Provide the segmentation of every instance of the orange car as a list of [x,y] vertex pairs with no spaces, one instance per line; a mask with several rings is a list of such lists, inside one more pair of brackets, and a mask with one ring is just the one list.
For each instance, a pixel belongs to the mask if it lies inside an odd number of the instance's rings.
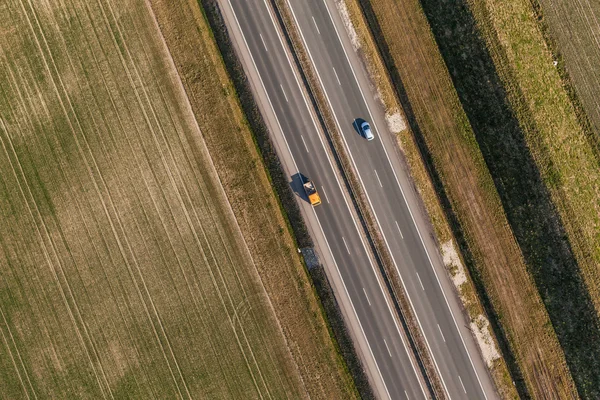
[[303,184],[304,188],[305,191],[311,204],[311,205],[316,206],[321,204],[321,200],[319,195],[314,185],[311,181],[308,181]]

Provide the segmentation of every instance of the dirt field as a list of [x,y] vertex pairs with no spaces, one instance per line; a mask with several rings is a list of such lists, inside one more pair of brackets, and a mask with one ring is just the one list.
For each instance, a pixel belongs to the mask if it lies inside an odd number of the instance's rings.
[[394,0],[374,1],[360,0],[393,81],[409,123],[432,172],[435,184],[475,282],[484,295],[484,302],[495,323],[502,327],[495,331],[503,343],[506,357],[520,392],[538,398],[571,397],[577,394],[562,351],[532,277],[525,264],[521,250],[508,223],[506,215],[471,126],[466,116],[419,2],[414,0]]
[[[0,398],[299,398],[327,393],[340,397],[352,395],[352,386],[337,356],[307,280],[253,147],[248,146],[240,157],[233,149],[226,155],[245,165],[256,165],[264,207],[254,208],[241,192],[225,192],[214,167],[223,165],[222,153],[212,160],[187,98],[149,7],[144,1],[78,0],[38,2],[10,0],[0,6],[0,182]],[[222,86],[206,86],[204,90],[239,113],[225,79]],[[260,279],[267,267],[279,266],[279,298],[268,298],[275,286]],[[203,72],[223,77],[211,40],[200,58],[213,60]],[[239,215],[241,209],[268,215],[257,218],[266,224],[248,234],[253,214]],[[282,304],[305,327],[279,318],[276,308]],[[251,142],[249,133],[239,119],[230,132]]]

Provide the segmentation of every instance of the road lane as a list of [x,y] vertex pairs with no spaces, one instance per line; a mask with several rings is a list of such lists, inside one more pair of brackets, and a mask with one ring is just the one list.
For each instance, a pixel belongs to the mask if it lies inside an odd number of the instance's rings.
[[[395,321],[381,285],[346,198],[324,146],[323,142],[285,52],[268,9],[262,0],[232,0],[224,5],[231,6],[266,91],[280,127],[298,170],[315,182],[316,186],[326,188],[327,201],[314,209],[337,268],[342,278],[374,358],[387,390],[392,398],[424,398],[423,390]],[[294,188],[303,196],[297,184]]]
[[[462,334],[455,318],[459,319],[461,324],[469,325],[461,314],[454,315],[438,279],[448,279],[447,275],[438,276],[422,240],[380,136],[388,133],[385,120],[380,116],[373,117],[363,93],[375,98],[375,93],[361,87],[355,74],[360,73],[367,75],[363,69],[353,70],[338,34],[346,34],[345,30],[337,33],[331,13],[338,11],[334,8],[330,10],[323,0],[310,1],[288,0],[293,12],[309,53],[345,141],[347,148],[361,180],[408,295],[447,392],[453,398],[465,398],[465,390],[468,398],[496,398],[496,393],[479,354],[472,342],[468,353],[464,340],[473,341],[472,337]],[[370,121],[376,139],[369,142],[359,135],[354,122],[358,117]],[[315,22],[319,27],[318,34],[313,28]]]

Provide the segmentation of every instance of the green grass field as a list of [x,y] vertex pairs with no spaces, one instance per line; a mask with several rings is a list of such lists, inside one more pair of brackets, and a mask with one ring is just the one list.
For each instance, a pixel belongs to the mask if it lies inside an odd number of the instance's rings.
[[[0,5],[0,197],[0,398],[296,398],[305,397],[306,388],[251,254],[223,190],[188,100],[148,5],[144,1],[78,0],[38,2],[11,0]],[[289,300],[314,304],[311,292],[291,290]],[[311,339],[335,356],[325,329]],[[310,308],[302,308],[299,315],[312,315]],[[332,372],[315,367],[314,373]]]
[[578,98],[581,102],[594,130],[596,147],[600,141],[600,75],[597,71],[600,67],[600,48],[598,42],[600,35],[600,7],[597,2],[586,0],[577,1],[559,0],[536,0],[540,7],[544,22],[548,29],[548,34],[562,58],[560,67],[565,68],[571,78]]

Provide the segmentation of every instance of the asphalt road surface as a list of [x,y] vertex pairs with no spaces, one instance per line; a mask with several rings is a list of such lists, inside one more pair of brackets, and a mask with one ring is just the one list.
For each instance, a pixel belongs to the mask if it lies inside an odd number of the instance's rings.
[[[494,388],[471,336],[437,252],[430,238],[420,235],[424,225],[422,216],[412,214],[409,206],[416,204],[412,190],[403,191],[401,184],[407,185],[407,177],[403,176],[386,127],[383,113],[376,104],[364,70],[356,58],[333,2],[318,0],[291,0],[290,5],[341,131],[353,163],[359,175],[426,339],[446,391],[450,398],[496,398]],[[232,10],[233,20],[227,21],[229,30],[241,32],[238,47],[245,47],[251,60],[245,65],[255,68],[260,84],[254,91],[264,91],[278,129],[274,132],[282,144],[279,152],[292,159],[289,168],[295,191],[303,198],[299,173],[314,181],[324,203],[311,210],[318,225],[334,268],[341,278],[343,289],[357,322],[355,336],[362,336],[367,344],[363,358],[372,358],[370,378],[375,380],[375,390],[383,397],[410,399],[425,398],[424,390],[384,291],[332,162],[325,148],[324,142],[270,10],[264,0],[221,0],[222,7]],[[357,133],[356,119],[369,120],[376,139],[368,142]]]
[[[458,321],[467,324],[462,315],[454,315],[446,298],[453,297],[452,293],[445,296],[438,279],[449,279],[446,275],[440,276],[434,267],[408,205],[384,143],[379,139],[384,135],[389,135],[383,116],[375,116],[371,111],[378,106],[369,103],[366,98],[375,98],[368,85],[361,86],[357,73],[366,74],[359,64],[352,67],[349,55],[353,50],[348,41],[345,47],[342,38],[346,34],[334,4],[328,1],[288,0],[308,51],[319,76],[352,160],[359,175],[404,285],[407,291],[446,391],[451,398],[485,398],[489,392],[491,397],[495,397],[493,387],[482,363],[478,363],[480,368],[476,369],[474,359],[481,361],[478,352],[469,353],[464,339],[471,339],[458,330]],[[357,132],[354,121],[358,118],[369,120],[376,137],[374,141],[366,142]],[[339,18],[337,26],[333,17]]]

